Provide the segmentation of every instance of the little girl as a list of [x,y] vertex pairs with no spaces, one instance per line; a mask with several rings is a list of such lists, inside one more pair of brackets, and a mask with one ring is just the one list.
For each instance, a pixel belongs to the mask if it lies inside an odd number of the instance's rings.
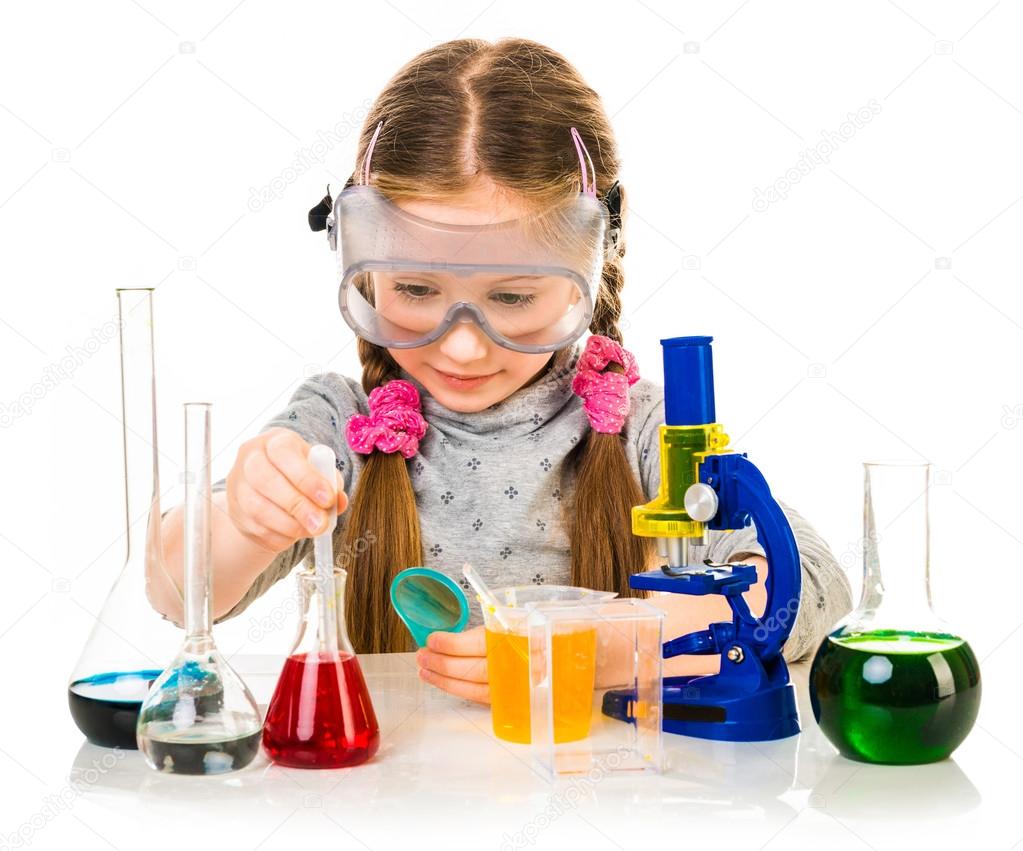
[[[618,183],[618,150],[602,102],[561,55],[539,44],[510,38],[496,43],[460,39],[428,49],[401,69],[378,98],[361,133],[356,174],[334,207],[329,196],[309,217],[315,230],[326,226],[340,259],[342,315],[357,334],[362,381],[327,372],[304,381],[287,407],[241,448],[228,477],[214,486],[214,615],[219,620],[236,616],[311,552],[311,537],[326,527],[328,511],[340,514],[334,543],[339,564],[348,570],[347,623],[357,653],[410,650],[409,637],[389,604],[390,578],[407,566],[428,565],[463,583],[459,568],[468,560],[492,588],[533,583],[569,584],[630,594],[628,575],[657,566],[651,540],[631,535],[630,508],[657,495],[660,475],[658,427],[664,420],[663,386],[641,377],[619,329],[625,193]],[[784,656],[791,661],[811,654],[830,626],[851,608],[849,585],[828,547],[800,515],[785,507],[802,559],[802,597]],[[460,697],[488,701],[485,642],[476,606],[468,630],[435,634],[417,656],[421,678]],[[733,533],[709,532],[707,558],[757,564],[760,581],[745,595],[754,613],[763,613],[768,566],[752,526]],[[723,597],[670,595],[651,599],[667,612],[666,639],[732,617]],[[165,558],[170,576],[181,584],[181,511],[176,507],[164,519]],[[308,464],[308,449],[317,442],[333,447],[338,457],[336,482],[327,482]],[[169,618],[181,620],[178,592],[152,582],[153,604]],[[712,657],[681,657],[666,663],[665,674],[710,672]]]

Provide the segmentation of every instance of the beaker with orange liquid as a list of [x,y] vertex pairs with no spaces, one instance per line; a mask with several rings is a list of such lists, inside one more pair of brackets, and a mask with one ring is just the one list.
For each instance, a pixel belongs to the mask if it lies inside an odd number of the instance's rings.
[[[527,618],[534,607],[573,605],[612,599],[616,593],[564,586],[523,586],[499,589],[493,593],[499,605],[494,607],[483,606],[493,727],[495,735],[505,741],[529,745],[531,740],[530,689],[531,656]],[[553,709],[556,741],[567,742],[582,739],[589,734],[595,682],[597,633],[595,622],[585,620],[560,630],[552,638],[551,667],[554,684]],[[540,661],[540,648],[534,648],[533,665]]]

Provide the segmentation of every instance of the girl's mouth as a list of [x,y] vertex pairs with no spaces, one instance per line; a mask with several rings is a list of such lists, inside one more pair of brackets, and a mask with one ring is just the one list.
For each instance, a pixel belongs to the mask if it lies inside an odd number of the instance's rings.
[[462,375],[445,372],[434,368],[435,371],[449,386],[460,389],[474,389],[484,384],[492,378],[498,373],[470,375]]

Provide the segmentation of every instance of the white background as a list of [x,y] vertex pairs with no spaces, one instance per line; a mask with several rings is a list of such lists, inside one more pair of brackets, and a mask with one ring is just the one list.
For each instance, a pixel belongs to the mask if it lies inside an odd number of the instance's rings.
[[[1020,759],[1023,737],[1015,723],[1015,654],[1023,651],[1017,588],[1023,544],[1017,479],[1023,443],[1023,305],[1019,235],[1023,214],[1023,74],[1020,3],[740,3],[687,5],[627,0],[614,3],[271,3],[261,0],[196,4],[123,0],[101,3],[5,4],[0,15],[0,329],[3,486],[0,543],[8,589],[0,598],[0,643],[8,673],[0,737],[0,769],[19,789],[9,812],[30,811],[40,795],[17,766],[45,779],[68,769],[62,750],[34,764],[33,742],[46,735],[74,750],[79,737],[64,712],[65,679],[124,555],[118,350],[114,337],[22,413],[11,407],[75,346],[82,347],[116,316],[115,287],[154,286],[163,486],[174,485],[182,455],[181,402],[200,399],[213,402],[215,479],[227,474],[239,444],[282,407],[305,375],[326,370],[360,374],[352,335],[337,311],[334,271],[324,238],[305,225],[306,210],[351,173],[359,118],[390,76],[417,51],[452,37],[522,35],[562,51],[604,99],[619,140],[629,201],[625,336],[645,375],[660,381],[660,336],[714,334],[718,417],[783,498],[818,526],[858,586],[863,460],[878,457],[927,458],[938,482],[931,492],[933,592],[936,606],[975,646],[986,678],[979,730]],[[760,212],[752,203],[852,114],[873,104],[876,115]],[[244,650],[247,629],[290,591],[279,587],[218,635],[227,650]],[[296,159],[337,127],[326,160],[295,174]],[[262,641],[259,652],[285,652],[291,624]],[[256,210],[252,193],[274,182],[280,195]]]

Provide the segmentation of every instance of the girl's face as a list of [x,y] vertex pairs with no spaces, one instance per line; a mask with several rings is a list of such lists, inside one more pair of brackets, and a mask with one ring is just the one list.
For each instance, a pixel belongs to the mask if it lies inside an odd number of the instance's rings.
[[[529,354],[511,351],[496,344],[476,324],[456,322],[441,338],[428,345],[409,349],[387,349],[391,356],[403,369],[423,385],[434,398],[451,410],[462,412],[477,412],[498,403],[537,378],[554,353]],[[407,200],[397,202],[399,206],[416,215],[439,222],[462,225],[484,225],[520,217],[527,213],[520,203],[506,195],[489,178],[478,178],[472,189],[455,200],[442,202]]]

